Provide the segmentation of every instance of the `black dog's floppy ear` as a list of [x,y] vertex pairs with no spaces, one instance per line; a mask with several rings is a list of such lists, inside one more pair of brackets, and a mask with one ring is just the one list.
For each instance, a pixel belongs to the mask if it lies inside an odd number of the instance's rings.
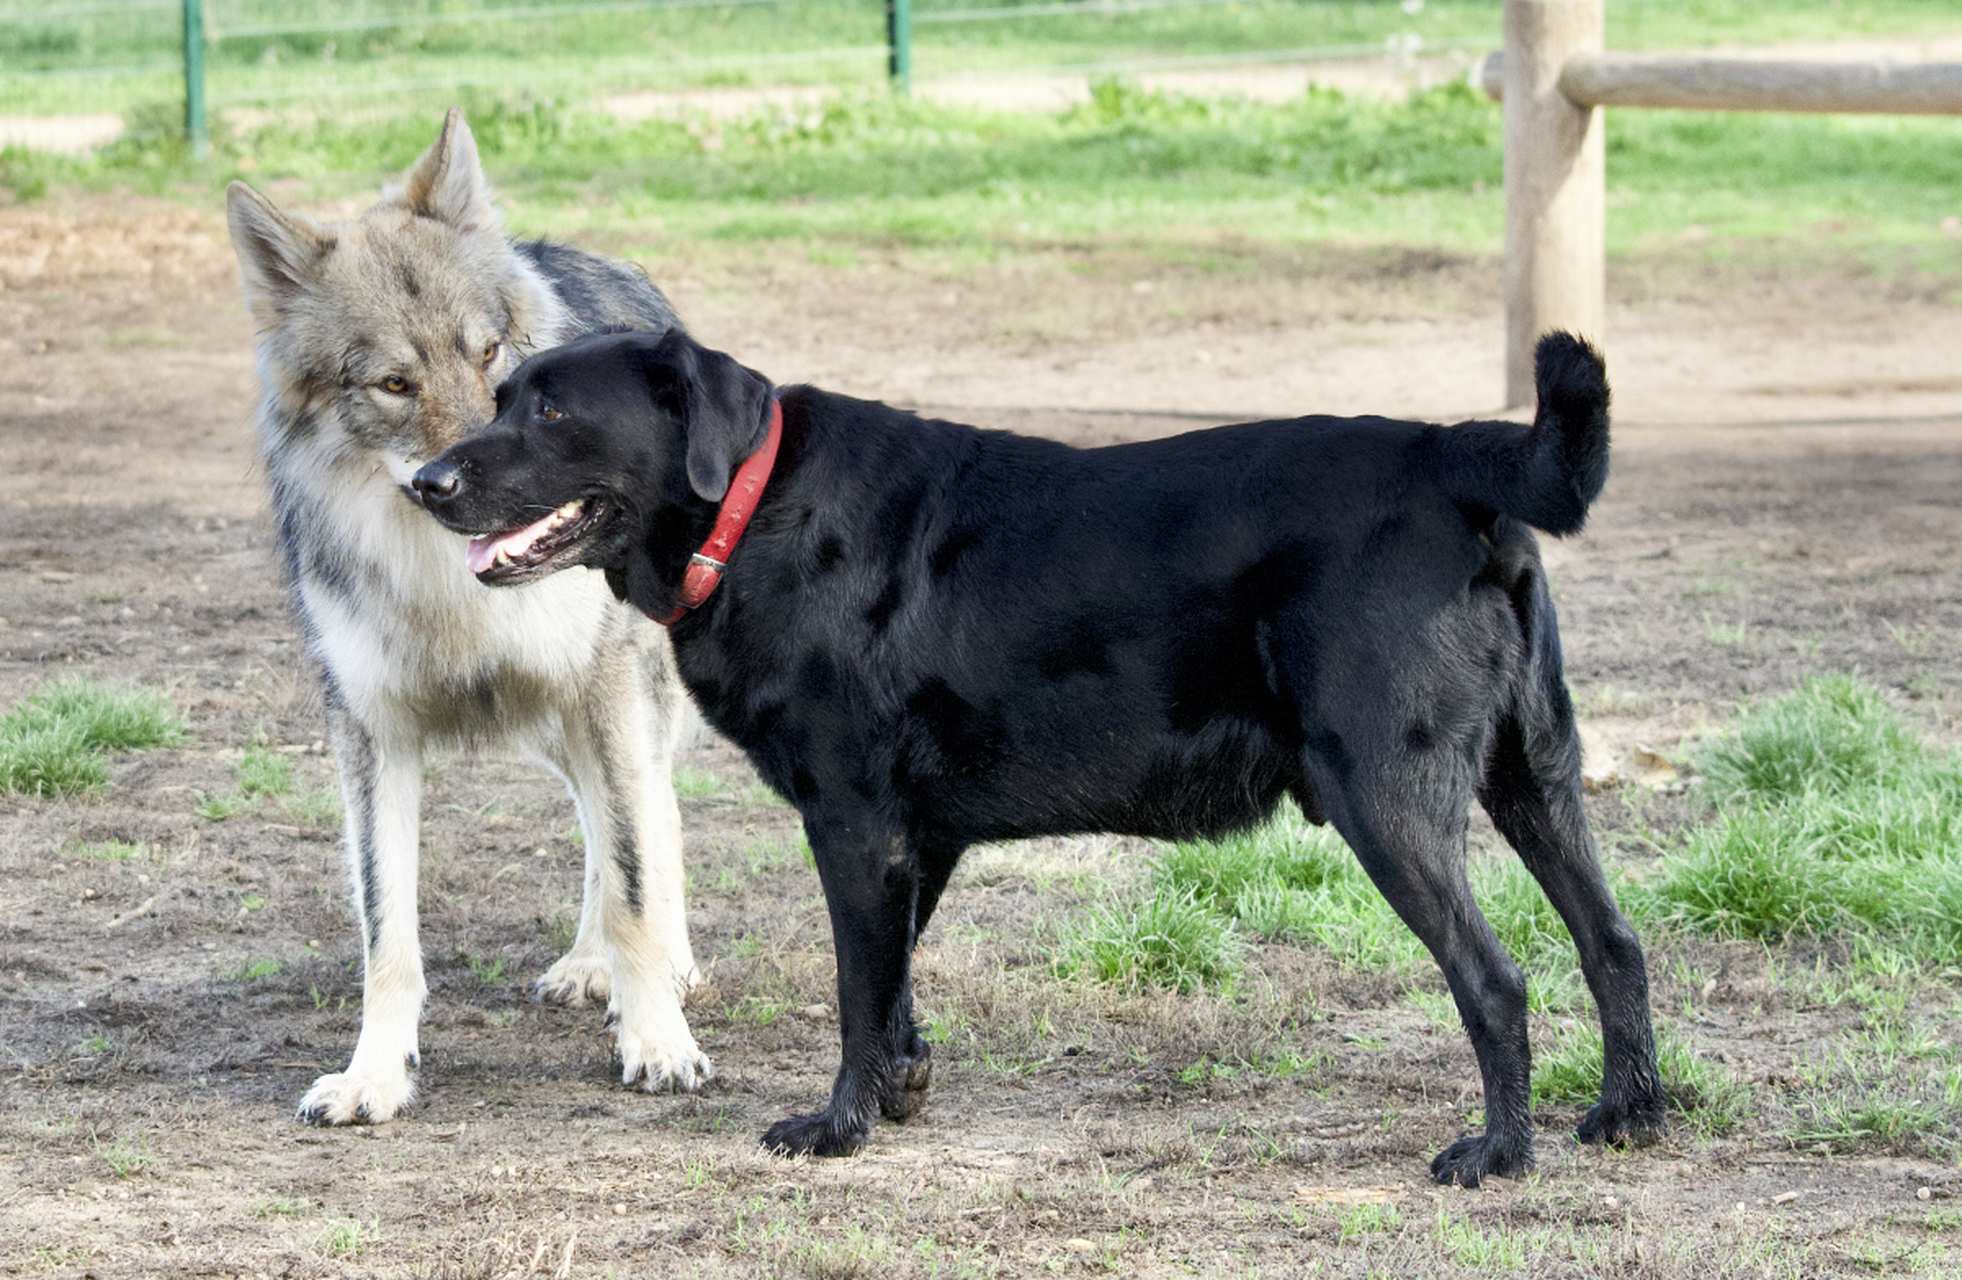
[[721,352],[705,348],[680,332],[670,332],[648,351],[646,370],[654,398],[682,414],[687,438],[686,470],[691,489],[706,501],[720,501],[727,492],[735,464],[759,447],[767,433],[772,386],[769,380]]

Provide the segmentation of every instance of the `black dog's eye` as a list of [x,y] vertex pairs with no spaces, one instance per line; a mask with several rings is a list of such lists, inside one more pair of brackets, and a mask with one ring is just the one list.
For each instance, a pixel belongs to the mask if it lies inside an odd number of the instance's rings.
[[390,375],[381,381],[380,386],[385,392],[395,395],[405,394],[411,389],[408,380],[399,375]]
[[496,359],[501,349],[502,344],[500,340],[492,340],[486,347],[482,355],[482,364],[487,367]]
[[548,404],[541,404],[538,411],[539,418],[549,422],[557,421],[565,416],[561,411]]

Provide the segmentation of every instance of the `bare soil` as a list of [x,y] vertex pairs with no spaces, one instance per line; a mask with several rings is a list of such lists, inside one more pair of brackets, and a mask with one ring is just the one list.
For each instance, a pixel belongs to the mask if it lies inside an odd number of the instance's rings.
[[[249,434],[253,342],[216,212],[108,197],[0,211],[0,708],[71,672],[170,687],[196,733],[190,746],[119,757],[107,793],[77,802],[0,797],[0,1273],[24,1275],[1299,1275],[1947,1274],[1958,1167],[1925,1143],[1822,1149],[1797,1141],[1779,1087],[1860,1014],[1789,979],[1830,954],[1664,938],[1651,944],[1659,1016],[1758,1091],[1754,1118],[1723,1136],[1686,1126],[1661,1148],[1622,1154],[1574,1147],[1572,1108],[1546,1109],[1537,1175],[1468,1192],[1429,1185],[1427,1158],[1478,1118],[1470,1048],[1406,997],[1442,989],[1434,974],[1345,970],[1316,950],[1266,945],[1231,998],[1107,993],[1050,975],[1058,929],[1089,903],[1144,876],[1146,847],[1087,838],[977,851],[965,865],[919,957],[919,998],[939,1037],[934,1098],[913,1124],[881,1126],[859,1160],[783,1163],[755,1146],[766,1124],[825,1095],[837,1053],[826,923],[791,811],[762,794],[736,752],[709,740],[683,769],[694,944],[711,973],[690,1014],[718,1074],[698,1097],[645,1097],[618,1088],[600,1011],[529,1004],[525,986],[567,943],[580,885],[569,801],[526,765],[462,761],[429,777],[422,921],[431,974],[419,1106],[391,1125],[328,1132],[292,1120],[300,1093],[353,1046],[360,988],[319,706],[279,587]],[[1786,690],[1808,673],[1856,668],[1886,688],[1934,740],[1955,741],[1962,622],[1962,307],[1941,289],[1858,273],[1792,275],[1708,264],[1689,246],[1616,269],[1608,353],[1619,400],[1614,474],[1587,533],[1547,549],[1596,771],[1634,775],[1752,697]],[[647,263],[699,335],[771,373],[980,422],[1097,444],[1256,415],[1361,411],[1449,418],[1494,409],[1501,387],[1497,263],[1402,252],[1257,250],[1221,239],[1186,267],[1119,245],[1058,245],[978,267],[911,253],[837,269],[682,245]],[[1638,868],[1689,802],[1625,785],[1590,801],[1611,857]],[[252,743],[290,755],[298,792],[219,822],[195,815],[202,796],[227,794]],[[1914,986],[1915,1007],[1953,1047],[1959,995],[1952,972]],[[128,860],[88,856],[108,840],[142,847]]]

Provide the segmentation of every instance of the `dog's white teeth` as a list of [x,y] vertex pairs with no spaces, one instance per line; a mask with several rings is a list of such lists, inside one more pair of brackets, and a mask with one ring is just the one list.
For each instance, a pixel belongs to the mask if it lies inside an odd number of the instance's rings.
[[494,558],[494,563],[499,564],[508,564],[511,560],[511,556],[507,548],[499,548]]
[[578,516],[583,508],[583,501],[574,500],[563,505],[546,518],[542,533],[549,533],[555,531]]

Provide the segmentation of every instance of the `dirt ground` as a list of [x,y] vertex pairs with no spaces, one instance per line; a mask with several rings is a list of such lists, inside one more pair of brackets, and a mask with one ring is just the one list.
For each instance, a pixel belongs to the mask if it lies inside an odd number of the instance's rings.
[[[297,1098],[352,1048],[360,991],[320,710],[277,579],[246,420],[255,393],[250,334],[217,211],[108,198],[0,211],[0,709],[51,677],[79,671],[170,687],[196,734],[190,746],[121,757],[102,797],[68,802],[0,796],[0,1273],[16,1275],[1440,1275],[1950,1274],[1938,1225],[1962,1172],[1937,1154],[1794,1145],[1773,1101],[1744,1129],[1625,1154],[1575,1148],[1569,1107],[1544,1112],[1538,1174],[1468,1192],[1430,1186],[1425,1163],[1475,1118],[1479,1089],[1468,1045],[1404,998],[1436,977],[1347,972],[1313,950],[1262,946],[1235,997],[1125,996],[1057,981],[1046,964],[1059,928],[1103,892],[1144,875],[1140,843],[1089,838],[983,850],[966,862],[919,957],[920,1000],[938,1036],[934,1098],[910,1126],[883,1125],[859,1160],[789,1164],[756,1148],[763,1127],[825,1094],[837,1052],[827,928],[791,810],[770,801],[727,745],[705,742],[683,768],[694,943],[711,976],[690,1014],[717,1075],[698,1097],[647,1097],[618,1088],[599,1011],[529,1004],[524,987],[566,944],[580,886],[569,801],[522,764],[466,761],[432,772],[425,801],[423,923],[430,983],[418,1106],[387,1126],[327,1132],[293,1121]],[[1617,402],[1614,474],[1586,534],[1547,549],[1595,770],[1633,775],[1739,705],[1815,672],[1860,669],[1936,740],[1956,741],[1962,655],[1962,307],[1952,292],[1858,273],[1798,276],[1711,264],[1689,242],[1615,269],[1608,349]],[[1236,270],[1181,269],[1119,246],[1062,245],[984,266],[869,258],[850,271],[684,246],[647,264],[700,336],[772,374],[1078,442],[1124,440],[1254,415],[1362,411],[1447,418],[1494,410],[1502,382],[1497,263],[1378,251],[1267,252],[1222,243]],[[1652,948],[1656,1007],[1680,1037],[1766,1092],[1856,1014],[1796,996],[1757,947],[1666,941]],[[300,792],[219,822],[194,814],[257,742],[293,759]],[[1590,801],[1613,857],[1640,861],[1645,828],[1681,820],[1682,801],[1624,785]],[[1959,994],[1952,973],[1916,996],[1953,1046]],[[1258,1054],[1305,1069],[1195,1073]],[[132,859],[85,857],[106,840],[141,846]]]

